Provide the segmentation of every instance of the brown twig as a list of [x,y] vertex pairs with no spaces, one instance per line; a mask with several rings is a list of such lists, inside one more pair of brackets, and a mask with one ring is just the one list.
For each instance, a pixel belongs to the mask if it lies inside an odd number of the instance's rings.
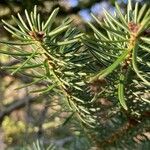
[[13,102],[11,104],[10,103],[8,107],[7,105],[5,110],[4,108],[4,110],[0,112],[0,123],[1,123],[4,117],[11,114],[12,112],[18,109],[22,109],[21,108],[25,107],[27,101],[30,103],[32,103],[36,101],[38,97],[35,97],[27,96],[22,99],[18,99]]

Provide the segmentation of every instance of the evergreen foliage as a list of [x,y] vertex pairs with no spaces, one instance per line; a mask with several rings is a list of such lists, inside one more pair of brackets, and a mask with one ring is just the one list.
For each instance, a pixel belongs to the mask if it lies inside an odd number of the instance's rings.
[[129,148],[129,149],[137,147],[137,139],[135,139],[139,134],[142,138],[138,140],[142,149],[146,149],[150,146],[146,134],[149,128],[150,96],[150,39],[149,35],[150,27],[150,8],[145,4],[140,8],[138,3],[133,7],[130,0],[128,1],[127,12],[123,14],[118,4],[116,2],[116,12],[114,16],[105,11],[105,17],[104,22],[100,22],[94,15],[92,15],[99,27],[97,29],[93,23],[88,23],[93,31],[94,35],[87,35],[87,33],[82,33],[76,28],[72,26],[70,19],[65,19],[60,26],[55,27],[55,22],[56,16],[59,10],[58,8],[53,11],[46,22],[42,21],[35,5],[33,12],[29,14],[25,9],[25,14],[28,24],[25,24],[24,20],[19,13],[18,18],[12,17],[19,27],[14,27],[3,20],[4,28],[14,36],[15,40],[11,42],[7,41],[0,41],[0,43],[6,44],[11,49],[7,52],[0,49],[0,53],[9,55],[20,61],[20,64],[12,67],[1,67],[12,70],[12,74],[20,73],[33,78],[33,82],[18,88],[26,87],[44,80],[48,86],[44,87],[31,92],[38,92],[41,94],[49,94],[50,98],[57,94],[64,103],[65,110],[69,108],[71,113],[64,123],[64,125],[74,118],[77,118],[90,140],[100,148],[106,147]]

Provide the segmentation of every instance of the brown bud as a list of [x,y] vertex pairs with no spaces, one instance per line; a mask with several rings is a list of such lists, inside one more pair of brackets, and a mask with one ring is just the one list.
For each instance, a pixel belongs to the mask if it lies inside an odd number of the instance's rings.
[[34,31],[30,31],[28,34],[34,39],[36,38],[36,33]]
[[100,79],[102,80],[98,79],[96,80],[95,80],[89,84],[90,90],[92,93],[98,93],[102,90],[102,86],[103,88],[106,84],[106,80],[104,79]]
[[42,41],[44,36],[44,32],[40,31],[38,32],[30,31],[29,34],[33,39],[37,40]]
[[39,40],[43,40],[44,34],[45,33],[41,31],[36,33],[37,37]]
[[96,101],[98,102],[102,105],[108,107],[113,105],[113,103],[109,100],[105,98],[100,98]]
[[129,30],[133,33],[137,33],[139,28],[139,25],[133,22],[129,22],[128,25]]

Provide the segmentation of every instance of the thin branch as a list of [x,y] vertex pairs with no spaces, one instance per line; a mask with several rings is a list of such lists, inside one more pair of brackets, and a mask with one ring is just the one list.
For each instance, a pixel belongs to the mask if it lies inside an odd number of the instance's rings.
[[4,117],[11,114],[12,112],[18,109],[20,109],[24,107],[25,107],[27,101],[30,103],[36,102],[36,100],[40,97],[36,97],[26,96],[25,98],[21,99],[17,99],[13,102],[10,104],[8,105],[10,106],[6,106],[6,109],[0,112],[0,123],[1,123]]

